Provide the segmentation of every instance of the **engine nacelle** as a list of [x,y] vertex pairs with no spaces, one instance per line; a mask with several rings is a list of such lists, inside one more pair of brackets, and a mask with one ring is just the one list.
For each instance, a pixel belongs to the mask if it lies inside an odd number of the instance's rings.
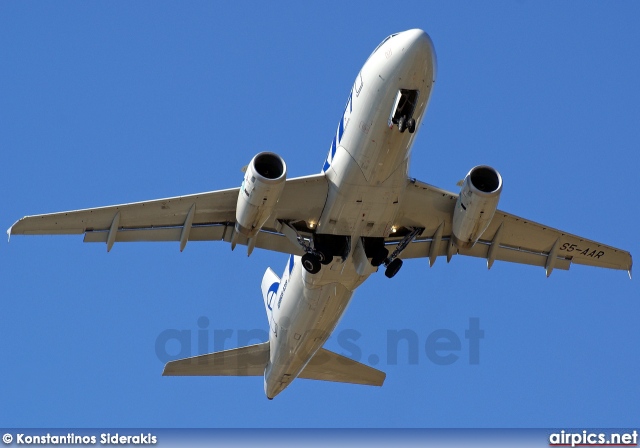
[[455,206],[452,225],[453,241],[458,248],[464,249],[472,247],[486,230],[496,211],[502,187],[502,178],[496,170],[488,166],[477,166],[472,168],[465,178]]
[[275,153],[263,152],[256,155],[251,161],[247,167],[242,185],[239,192],[237,202],[235,231],[251,239],[255,236],[270,216],[282,193],[286,179],[286,165],[283,159]]

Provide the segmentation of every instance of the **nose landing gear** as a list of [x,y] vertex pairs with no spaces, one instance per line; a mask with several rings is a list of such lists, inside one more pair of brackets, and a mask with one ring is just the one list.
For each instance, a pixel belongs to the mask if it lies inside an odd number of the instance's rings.
[[393,124],[396,124],[400,133],[404,133],[406,129],[410,133],[414,133],[416,129],[416,121],[413,117],[413,115],[419,94],[419,91],[407,89],[400,89],[396,97],[389,119],[389,128],[393,127]]
[[405,129],[409,131],[409,133],[414,133],[416,124],[415,119],[411,118],[407,119],[403,116],[398,120],[398,129],[400,133],[404,133]]
[[416,120],[413,118],[406,119],[405,117],[401,117],[398,121],[398,129],[402,134],[405,130],[409,130],[409,134],[413,134],[416,130]]

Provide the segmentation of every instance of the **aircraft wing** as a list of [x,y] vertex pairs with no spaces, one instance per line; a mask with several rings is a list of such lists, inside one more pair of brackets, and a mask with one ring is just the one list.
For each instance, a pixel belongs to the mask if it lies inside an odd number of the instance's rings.
[[[425,257],[430,258],[431,265],[438,256],[447,256],[449,260],[452,255],[456,254],[485,258],[489,268],[497,260],[541,266],[545,268],[548,276],[554,268],[568,270],[572,263],[622,270],[627,270],[631,276],[632,258],[629,252],[606,245],[534,222],[502,211],[497,210],[490,224],[477,243],[470,249],[456,249],[451,242],[453,212],[458,195],[412,179],[407,186],[407,190],[400,207],[398,218],[398,225],[405,227],[425,228],[423,232],[402,253],[402,258],[412,258]],[[399,238],[388,238],[389,249],[393,251],[393,241],[398,242]]]
[[[181,250],[188,241],[221,240],[230,242],[234,228],[236,204],[239,188],[125,204],[24,217],[7,230],[8,235],[85,234],[84,242],[106,242],[108,251],[115,242],[155,241],[179,241]],[[271,216],[259,234],[255,247],[287,253],[302,254],[302,250],[277,231],[277,220],[293,221],[300,220],[318,220],[327,197],[328,185],[324,174],[288,179],[281,196]],[[247,239],[240,235],[236,243],[247,245]]]

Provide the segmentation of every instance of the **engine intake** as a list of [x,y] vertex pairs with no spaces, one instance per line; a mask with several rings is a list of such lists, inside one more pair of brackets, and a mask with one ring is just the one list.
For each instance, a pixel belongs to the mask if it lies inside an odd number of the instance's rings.
[[249,238],[255,236],[270,216],[282,193],[286,179],[286,165],[283,159],[275,153],[267,152],[256,154],[247,167],[244,178],[238,196],[236,211],[236,218],[235,231]]
[[286,166],[284,160],[274,153],[264,152],[255,156],[251,163],[256,173],[263,177],[265,179],[272,181],[276,181],[285,176],[286,178]]
[[453,217],[453,241],[458,248],[464,249],[471,248],[478,240],[487,228],[491,221],[497,208],[498,203],[502,188],[502,179],[500,175],[494,168],[487,166],[478,166],[471,169],[464,180],[456,204]]

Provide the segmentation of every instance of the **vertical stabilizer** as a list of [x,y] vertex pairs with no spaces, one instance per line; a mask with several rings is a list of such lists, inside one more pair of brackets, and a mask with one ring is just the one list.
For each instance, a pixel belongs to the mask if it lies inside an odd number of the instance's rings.
[[269,321],[271,323],[272,315],[272,311],[276,301],[277,294],[280,284],[280,279],[274,272],[271,268],[267,268],[263,277],[261,287],[265,308]]

